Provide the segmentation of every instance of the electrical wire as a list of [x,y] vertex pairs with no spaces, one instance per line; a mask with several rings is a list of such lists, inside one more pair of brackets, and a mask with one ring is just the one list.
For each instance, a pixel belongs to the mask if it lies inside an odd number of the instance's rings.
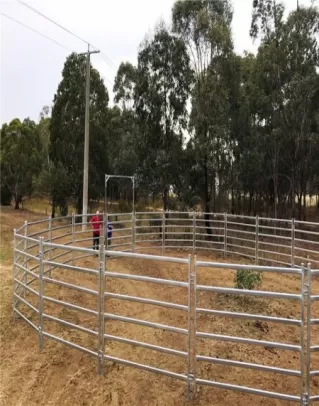
[[35,13],[44,18],[53,24],[57,26],[71,35],[83,42],[87,44],[90,44],[86,40],[80,37],[66,28],[61,25],[39,11],[33,7],[21,0],[17,0],[17,2],[33,11]]
[[[81,37],[71,31],[63,26],[44,14],[33,7],[27,3],[21,0],[16,0],[18,3],[24,6],[40,16],[55,25],[71,35],[81,41],[88,45],[91,45],[92,49],[98,50],[98,48]],[[112,69],[116,72],[117,71],[117,67],[116,66],[112,61],[105,53],[100,51],[100,55],[101,57],[109,66]]]
[[113,62],[106,56],[108,55],[105,55],[101,50],[100,54],[101,58],[108,64],[110,68],[116,72],[117,72],[117,68]]
[[[41,36],[48,40],[65,49],[69,52],[71,53],[76,52],[48,36],[34,29],[10,16],[2,12],[0,12],[0,15],[4,16],[5,18],[9,19],[18,24]],[[109,84],[112,88],[113,86],[113,84],[111,80],[106,77],[104,77],[104,81],[105,79]],[[105,62],[104,58],[101,59]]]
[[72,53],[74,52],[73,50],[69,48],[48,36],[38,31],[19,21],[9,16],[2,12],[0,12],[1,15],[28,29],[41,36],[61,47]]

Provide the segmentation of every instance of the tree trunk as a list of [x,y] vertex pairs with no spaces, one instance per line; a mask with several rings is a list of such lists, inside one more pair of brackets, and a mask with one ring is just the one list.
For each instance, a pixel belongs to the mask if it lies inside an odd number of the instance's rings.
[[235,214],[235,199],[234,194],[234,190],[232,187],[231,192],[231,213],[234,214]]
[[301,195],[298,194],[298,220],[301,220],[302,218],[302,193],[299,194]]
[[303,221],[306,221],[306,199],[307,193],[305,189],[303,196]]
[[210,214],[209,216],[210,210],[209,193],[208,186],[209,188],[208,175],[208,171],[206,163],[204,165],[204,203],[204,210],[205,214],[204,215],[206,231],[210,240],[213,233],[211,228],[210,225]]
[[163,194],[163,204],[164,212],[168,210],[168,187],[164,187]]
[[77,196],[76,202],[76,206],[77,214],[81,214],[82,212],[82,198],[80,195],[78,198]]
[[19,199],[17,198],[15,198],[15,210],[19,210]]
[[56,206],[56,202],[54,198],[52,196],[52,204],[51,217],[54,218],[55,218]]
[[253,194],[251,191],[249,194],[249,215],[250,217],[252,210],[252,206]]
[[55,211],[56,209],[55,202],[53,202],[52,205],[51,217],[54,218],[55,218]]
[[291,187],[291,214],[292,218],[295,218],[295,198],[296,200],[295,191],[295,173],[294,168],[292,172]]
[[276,219],[278,215],[277,211],[278,195],[278,179],[277,172],[275,169],[274,178],[274,215],[275,219]]
[[242,208],[241,195],[241,191],[238,191],[237,194],[237,213],[235,214],[242,214]]

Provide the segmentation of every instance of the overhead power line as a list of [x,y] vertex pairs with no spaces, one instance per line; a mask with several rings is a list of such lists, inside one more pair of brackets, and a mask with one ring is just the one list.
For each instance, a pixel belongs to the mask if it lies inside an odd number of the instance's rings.
[[57,26],[71,35],[83,42],[87,44],[89,43],[84,39],[80,37],[71,31],[61,25],[52,19],[42,13],[33,7],[21,0],[17,0],[17,2],[28,8],[43,18],[44,18],[53,24]]
[[73,52],[74,52],[73,50],[69,48],[48,36],[38,31],[19,21],[9,16],[2,12],[0,12],[1,15],[28,29],[41,36],[61,47],[72,53]]
[[[36,9],[27,3],[21,0],[17,0],[18,3],[26,7],[43,18],[60,28],[74,37],[88,45],[90,45],[93,49],[97,50],[98,48],[83,38],[79,36],[65,27],[55,21],[41,12]],[[101,57],[109,66],[112,69],[116,72],[117,70],[116,66],[112,61],[105,53],[101,52],[100,55]]]
[[116,72],[117,70],[116,66],[115,65],[107,56],[108,55],[105,55],[102,51],[100,55],[103,60],[108,64],[110,68]]

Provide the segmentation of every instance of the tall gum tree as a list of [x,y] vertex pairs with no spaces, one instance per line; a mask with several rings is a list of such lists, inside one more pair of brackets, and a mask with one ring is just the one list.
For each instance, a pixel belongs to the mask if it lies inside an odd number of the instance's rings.
[[197,1],[177,1],[174,5],[172,13],[173,25],[173,31],[182,37],[187,46],[195,73],[195,83],[192,95],[192,103],[190,125],[197,164],[197,181],[201,188],[201,193],[207,233],[212,236],[213,232],[208,213],[216,208],[220,209],[227,194],[228,171],[231,165],[230,140],[232,121],[232,115],[235,105],[235,85],[233,81],[236,75],[232,75],[232,65],[235,66],[235,60],[231,33],[232,9],[231,2],[227,0],[201,0]]
[[[69,193],[65,198],[74,198],[76,205],[77,211],[81,213],[83,178],[84,140],[85,108],[86,57],[72,54],[66,60],[62,74],[62,78],[54,99],[50,129],[50,159],[56,167],[63,168],[64,176],[67,180]],[[107,120],[108,92],[97,70],[91,66],[90,85],[90,124],[89,175],[89,198],[96,198],[103,194],[104,184],[103,180],[106,164],[106,133],[105,129]],[[52,204],[56,203],[55,196]]]
[[193,73],[190,67],[190,60],[183,40],[170,33],[164,25],[160,24],[156,28],[154,37],[145,40],[140,49],[138,56],[137,81],[135,92],[135,105],[142,135],[140,139],[140,175],[153,191],[160,191],[162,196],[164,210],[168,209],[169,190],[175,183],[179,175],[182,152],[183,140],[182,131],[187,127],[187,114],[186,105],[190,94],[193,77]]

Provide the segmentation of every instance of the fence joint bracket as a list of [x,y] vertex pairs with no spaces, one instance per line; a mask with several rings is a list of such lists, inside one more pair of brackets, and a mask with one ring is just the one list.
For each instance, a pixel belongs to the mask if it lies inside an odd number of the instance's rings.
[[195,376],[193,373],[189,373],[187,379],[188,380],[186,397],[188,401],[190,401],[195,400],[196,394],[196,381]]
[[310,405],[309,400],[309,395],[308,393],[304,393],[302,399],[302,405],[304,406],[308,406]]

